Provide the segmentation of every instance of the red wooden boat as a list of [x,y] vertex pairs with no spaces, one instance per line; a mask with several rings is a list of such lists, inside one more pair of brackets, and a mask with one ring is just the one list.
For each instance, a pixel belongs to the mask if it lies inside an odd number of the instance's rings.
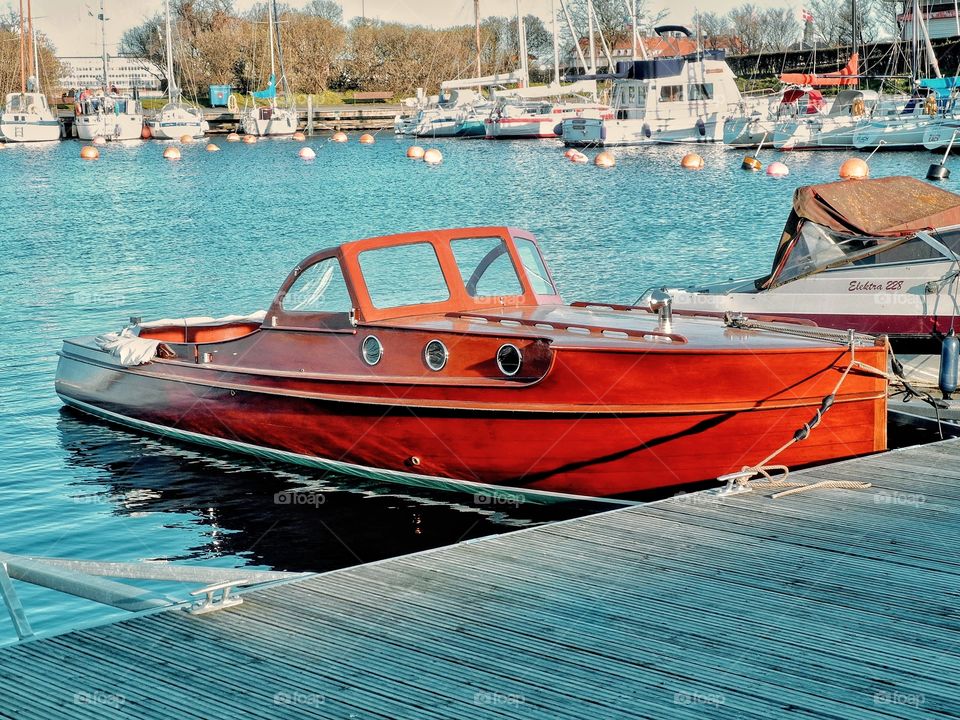
[[414,484],[512,487],[527,493],[609,497],[714,478],[757,463],[792,437],[836,388],[835,401],[817,429],[776,458],[777,463],[808,464],[885,449],[886,347],[870,338],[837,342],[739,326],[712,318],[670,318],[668,295],[659,297],[660,317],[637,308],[563,303],[531,234],[511,228],[489,227],[415,233],[350,242],[309,256],[289,275],[269,309],[258,317],[133,323],[120,334],[64,340],[55,386],[65,404],[110,421],[175,438],[322,468]]

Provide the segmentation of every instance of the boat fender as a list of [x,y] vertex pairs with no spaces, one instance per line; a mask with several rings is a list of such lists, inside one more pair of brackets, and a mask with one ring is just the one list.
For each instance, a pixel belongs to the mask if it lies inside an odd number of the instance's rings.
[[80,102],[76,102],[74,106],[74,108],[75,116],[79,116],[83,114],[83,108],[81,103]]
[[926,176],[926,179],[931,180],[945,180],[950,178],[950,170],[944,165],[940,163],[934,163],[929,166]]
[[958,360],[960,360],[960,341],[952,328],[942,341],[939,377],[939,388],[943,394],[943,399],[949,400],[952,393],[956,392],[958,385]]
[[645,123],[644,124],[642,130],[644,137],[649,138],[647,139],[651,138],[652,134],[651,128],[650,128],[649,124]]
[[601,123],[600,132],[600,137],[601,141],[605,140],[607,136],[606,127],[606,126]]
[[698,119],[696,125],[696,129],[701,138],[706,136],[706,129],[704,121],[702,119]]
[[554,134],[558,136],[558,137],[562,137],[563,133],[563,124],[561,123],[556,124],[553,129]]

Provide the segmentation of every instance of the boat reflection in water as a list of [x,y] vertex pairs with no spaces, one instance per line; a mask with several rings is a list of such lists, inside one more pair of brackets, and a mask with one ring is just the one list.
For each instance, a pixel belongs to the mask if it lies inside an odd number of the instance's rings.
[[[172,561],[200,561],[218,557],[237,557],[237,565],[250,564],[291,571],[324,571],[447,545],[474,538],[608,509],[607,503],[524,504],[519,497],[503,493],[496,496],[466,496],[422,489],[409,496],[398,486],[299,469],[264,461],[240,459],[203,448],[198,450],[120,429],[64,408],[57,423],[60,445],[75,476],[85,478],[69,489],[76,500],[108,505],[117,516],[160,514],[164,528],[191,530],[180,552],[159,558]],[[154,552],[158,541],[155,535],[146,548],[137,547],[138,552]]]

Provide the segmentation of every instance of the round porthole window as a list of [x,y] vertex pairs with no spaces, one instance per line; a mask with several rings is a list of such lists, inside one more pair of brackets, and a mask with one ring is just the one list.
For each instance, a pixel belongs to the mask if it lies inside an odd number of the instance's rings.
[[498,367],[503,374],[509,377],[516,375],[520,370],[522,363],[522,355],[519,349],[515,346],[511,344],[504,344],[497,351],[496,359]]
[[365,338],[361,346],[362,356],[365,363],[371,366],[378,364],[382,358],[383,354],[383,348],[381,343],[377,337],[370,335]]
[[425,346],[423,356],[426,364],[432,371],[440,371],[446,365],[449,355],[447,348],[441,341],[435,339],[428,342]]

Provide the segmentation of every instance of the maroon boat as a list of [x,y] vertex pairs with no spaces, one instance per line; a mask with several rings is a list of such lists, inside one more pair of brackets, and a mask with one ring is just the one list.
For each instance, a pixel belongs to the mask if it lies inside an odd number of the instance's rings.
[[[786,444],[800,427],[804,440],[788,445],[776,463],[807,464],[883,450],[886,442],[885,343],[838,333],[836,342],[735,321],[671,317],[669,295],[653,296],[659,316],[639,308],[563,303],[532,235],[512,228],[488,227],[415,233],[350,242],[309,256],[290,273],[269,309],[255,317],[130,323],[122,332],[63,341],[55,388],[66,405],[110,421],[169,437],[321,468],[413,484],[516,488],[527,494],[611,497],[714,478],[757,463]],[[801,430],[820,409],[820,425],[812,432]]]

